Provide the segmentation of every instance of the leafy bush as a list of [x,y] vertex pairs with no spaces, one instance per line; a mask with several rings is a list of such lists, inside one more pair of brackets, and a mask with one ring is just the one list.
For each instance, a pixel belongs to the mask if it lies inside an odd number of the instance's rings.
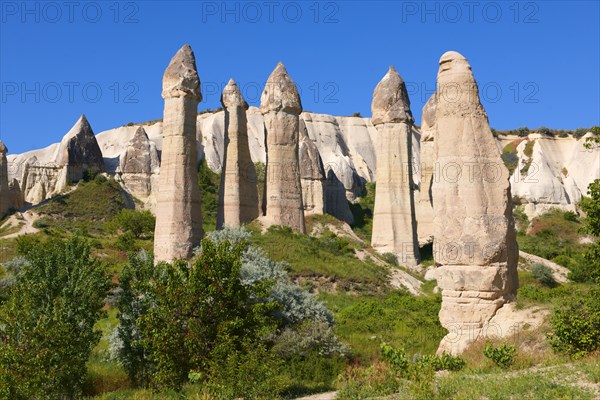
[[115,247],[119,250],[127,252],[135,251],[137,249],[135,239],[135,235],[130,232],[126,232],[116,238],[115,243]]
[[518,135],[518,136],[523,137],[529,135],[530,131],[528,127],[521,127],[516,130]]
[[86,373],[86,364],[93,348],[100,340],[100,333],[94,329],[94,325],[104,314],[102,308],[109,286],[109,281],[104,268],[97,260],[90,258],[90,248],[82,239],[74,238],[66,242],[52,240],[41,246],[28,247],[23,255],[28,262],[20,264],[15,283],[9,290],[9,296],[0,309],[0,335],[2,342],[0,349],[0,397],[15,399],[41,398],[56,399],[80,397]]
[[[241,343],[223,341],[213,351],[205,374],[206,378],[204,386],[211,398],[220,399],[233,399],[244,398],[248,399],[265,400],[277,399],[284,386],[283,380],[279,373],[282,361],[269,351],[264,344],[258,343],[252,340],[242,340]],[[198,378],[202,379],[203,373],[196,373]]]
[[149,210],[137,210],[123,209],[107,224],[112,231],[119,230],[123,232],[128,232],[132,234],[137,238],[146,237],[150,237],[154,234],[155,221],[155,217]]
[[575,131],[573,136],[577,139],[579,139],[585,135],[589,130],[590,129],[584,128],[577,128]]
[[531,273],[533,277],[539,280],[543,285],[551,287],[556,285],[556,281],[554,277],[551,269],[546,266],[541,264],[536,263],[531,266]]
[[498,366],[502,368],[507,368],[511,366],[514,362],[516,354],[516,347],[513,345],[504,344],[497,347],[491,344],[487,344],[484,348],[483,353],[486,357],[494,362]]
[[383,342],[380,347],[381,351],[382,358],[386,361],[392,366],[399,371],[404,372],[408,369],[409,363],[408,359],[405,354],[403,349],[395,348]]
[[600,350],[600,287],[597,285],[586,294],[579,293],[553,312],[550,320],[553,330],[549,338],[552,348],[556,351],[578,356],[594,351]]
[[[232,245],[227,241],[217,244],[206,238],[202,243],[201,253],[195,258],[192,265],[179,260],[171,264],[163,263],[156,265],[152,271],[146,271],[150,279],[138,282],[133,271],[124,272],[123,294],[142,310],[134,324],[129,323],[124,330],[123,338],[140,337],[130,342],[143,351],[143,362],[150,360],[150,366],[143,366],[144,371],[150,371],[150,380],[156,387],[180,390],[191,372],[208,373],[211,363],[218,362],[215,358],[226,353],[243,352],[250,342],[258,345],[259,339],[274,330],[275,320],[269,316],[277,307],[276,302],[261,300],[268,298],[270,282],[243,284],[240,277],[244,244],[240,243]],[[128,315],[122,312],[120,316],[121,323],[128,323]],[[139,357],[133,360],[124,360],[124,364],[140,361]],[[124,311],[130,311],[133,307],[125,305]],[[141,305],[138,300],[141,296],[145,299]],[[128,352],[119,352],[126,356]]]
[[198,183],[202,196],[202,200],[201,204],[204,229],[208,231],[215,229],[216,225],[216,220],[218,208],[218,200],[221,175],[212,171],[208,166],[206,160],[203,160],[199,166],[198,171]]
[[[588,186],[588,192],[590,199],[583,200],[579,203],[582,210],[586,212],[587,216],[584,220],[584,225],[581,229],[582,233],[589,234],[597,238],[600,236],[600,180],[598,178]],[[596,242],[590,246],[583,258],[583,261],[578,263],[571,271],[569,278],[575,281],[582,282],[596,282],[600,283],[600,243],[597,239]]]

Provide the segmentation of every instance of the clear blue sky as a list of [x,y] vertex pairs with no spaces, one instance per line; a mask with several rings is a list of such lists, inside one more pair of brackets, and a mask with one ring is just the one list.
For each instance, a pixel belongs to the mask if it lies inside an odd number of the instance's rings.
[[240,84],[250,105],[258,105],[260,90],[277,61],[283,61],[293,79],[300,86],[304,110],[337,115],[350,115],[355,111],[369,117],[372,91],[389,66],[393,64],[408,84],[413,113],[420,124],[421,109],[435,85],[439,57],[447,50],[458,50],[470,60],[493,128],[506,129],[522,126],[570,129],[600,125],[600,10],[598,1],[463,1],[449,2],[395,1],[297,1],[201,2],[185,1],[27,2],[2,0],[0,7],[0,135],[13,154],[57,142],[84,112],[96,133],[119,125],[162,118],[161,78],[167,63],[180,46],[188,42],[194,49],[205,98],[198,109],[219,107],[219,91],[231,76]]

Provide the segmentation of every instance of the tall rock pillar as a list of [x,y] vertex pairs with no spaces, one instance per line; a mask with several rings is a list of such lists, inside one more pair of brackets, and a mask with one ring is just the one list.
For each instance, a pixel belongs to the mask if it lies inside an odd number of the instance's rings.
[[163,89],[162,96],[165,102],[164,110],[162,156],[157,198],[156,213],[155,244],[154,248],[156,261],[171,261],[175,259],[185,259],[191,256],[194,248],[200,244],[202,233],[201,201],[197,175],[196,132],[197,104],[201,101],[200,82],[197,72],[194,54],[189,45],[184,45],[172,59],[163,76]]
[[372,109],[372,121],[378,131],[376,153],[377,159],[375,203],[373,220],[372,247],[381,253],[390,252],[396,255],[399,263],[410,266],[416,266],[420,261],[413,189],[414,185],[412,177],[412,135],[411,128],[414,121],[410,108],[410,104],[404,81],[392,66],[377,86],[373,94]]
[[432,189],[432,180],[434,169],[434,137],[436,128],[435,117],[437,102],[436,94],[434,93],[425,105],[422,111],[421,133],[420,144],[420,164],[419,168],[420,178],[420,191],[416,200],[417,219],[418,223],[417,227],[419,242],[421,245],[433,242],[433,212]]
[[515,297],[518,285],[517,269],[518,253],[512,211],[511,196],[508,171],[502,161],[489,125],[487,115],[480,101],[477,86],[468,61],[457,52],[447,52],[441,57],[437,81],[436,133],[434,141],[436,164],[432,188],[434,216],[434,259],[439,268],[434,273],[442,293],[442,305],[439,313],[441,324],[450,331],[441,342],[438,352],[460,353],[473,341],[486,334],[484,330],[503,304]]
[[257,218],[259,213],[257,177],[255,167],[251,158],[248,139],[246,111],[248,107],[236,83],[231,79],[222,92],[221,102],[225,111],[225,146],[224,163],[221,178],[217,219],[217,227],[230,226],[237,226]]
[[0,219],[8,212],[12,205],[11,195],[9,187],[8,176],[8,164],[6,154],[8,151],[8,149],[0,139]]
[[299,147],[299,116],[302,111],[301,101],[296,85],[288,74],[283,64],[279,63],[268,79],[265,89],[261,97],[261,103],[260,110],[264,117],[266,133],[266,145],[267,155],[265,191],[266,211],[266,219],[268,224],[273,224],[287,226],[297,231],[304,233],[305,227],[298,153]]

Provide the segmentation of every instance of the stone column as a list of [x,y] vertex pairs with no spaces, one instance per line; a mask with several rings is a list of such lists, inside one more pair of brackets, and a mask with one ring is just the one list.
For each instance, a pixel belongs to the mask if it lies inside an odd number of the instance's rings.
[[433,217],[432,184],[432,180],[434,169],[434,136],[436,127],[435,122],[435,116],[437,104],[435,92],[425,105],[422,112],[420,147],[420,163],[419,167],[420,177],[420,191],[416,199],[417,223],[418,238],[420,245],[433,242]]
[[376,177],[376,189],[371,246],[381,253],[390,252],[396,255],[400,264],[416,267],[420,261],[413,190],[414,185],[412,177],[412,134],[411,129],[414,121],[410,108],[410,104],[404,81],[392,66],[391,67],[374,91],[372,106],[372,121],[378,131],[376,151],[377,160]]
[[439,314],[441,324],[451,332],[442,340],[438,352],[461,353],[468,344],[484,334],[483,329],[505,303],[515,297],[518,285],[517,267],[518,253],[512,211],[511,196],[508,171],[502,161],[488,122],[487,115],[479,99],[478,88],[469,64],[461,54],[450,51],[441,56],[437,82],[437,99],[435,145],[436,167],[432,189],[434,210],[434,255],[436,264],[440,266],[434,273],[442,293],[442,306]]
[[231,226],[238,226],[257,218],[259,213],[258,200],[258,191],[256,171],[251,158],[248,140],[246,111],[248,107],[236,83],[231,79],[222,92],[221,102],[225,111],[224,164],[222,170],[217,219],[217,227],[221,229],[224,225]]
[[325,210],[325,199],[324,186],[325,176],[323,164],[318,150],[316,146],[309,137],[304,119],[300,118],[300,133],[299,156],[302,192],[304,211],[306,215],[315,215],[324,214]]
[[172,59],[164,74],[162,96],[165,102],[164,110],[162,156],[157,198],[156,213],[155,244],[154,248],[156,261],[172,261],[176,259],[186,259],[191,257],[194,248],[200,244],[202,233],[201,201],[197,175],[196,132],[197,104],[201,101],[200,82],[197,72],[194,54],[189,45],[184,45]]
[[4,217],[11,207],[11,195],[9,190],[8,177],[8,164],[6,154],[8,151],[8,149],[0,139],[0,218]]
[[268,79],[265,89],[261,97],[261,103],[260,110],[264,117],[266,133],[266,147],[267,155],[265,191],[266,211],[266,223],[287,226],[297,231],[304,233],[305,227],[298,155],[299,143],[299,116],[302,111],[301,101],[295,84],[288,74],[283,64],[279,63]]

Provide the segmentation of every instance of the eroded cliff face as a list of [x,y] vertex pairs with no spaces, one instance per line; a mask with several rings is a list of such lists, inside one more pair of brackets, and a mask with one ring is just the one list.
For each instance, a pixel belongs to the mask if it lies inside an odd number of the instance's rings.
[[[512,142],[522,142],[516,151],[519,165],[511,175],[511,190],[516,205],[523,205],[530,218],[553,207],[572,210],[581,195],[585,195],[590,182],[600,177],[600,160],[598,150],[584,149],[584,139],[543,137],[534,133],[526,138],[512,137],[500,137],[497,141],[499,151]],[[353,200],[362,192],[365,182],[375,181],[377,131],[369,118],[355,117],[343,117],[304,112],[300,116],[306,127],[307,134],[317,148],[325,173],[325,207],[327,212],[351,223],[352,217],[346,199]],[[7,155],[9,180],[18,179],[26,202],[36,204],[59,193],[64,190],[67,180],[61,167],[55,162],[54,157],[61,144],[57,143],[45,148],[24,153]],[[106,171],[111,174],[116,173],[138,128],[142,127],[160,155],[162,148],[162,121],[114,128],[100,133],[95,137],[103,156]],[[197,150],[198,160],[206,159],[209,167],[214,171],[221,171],[223,165],[225,118],[224,112],[199,114],[197,118]],[[427,124],[423,122],[423,140],[419,130],[413,127],[413,160],[416,167],[413,172],[413,180],[424,190],[420,182],[424,178],[427,187],[435,171],[431,151],[424,147],[433,147]],[[250,153],[253,162],[266,162],[264,127],[263,117],[257,107],[250,107],[247,111],[247,128]],[[424,243],[432,240],[431,210],[426,209],[424,223],[419,204],[417,210],[418,229],[420,242]],[[528,173],[523,174],[519,171],[527,164],[528,157],[524,153],[525,141],[535,141],[533,157]],[[417,200],[427,202],[430,195],[419,192],[414,194]],[[153,192],[144,201],[150,208],[154,207]]]

